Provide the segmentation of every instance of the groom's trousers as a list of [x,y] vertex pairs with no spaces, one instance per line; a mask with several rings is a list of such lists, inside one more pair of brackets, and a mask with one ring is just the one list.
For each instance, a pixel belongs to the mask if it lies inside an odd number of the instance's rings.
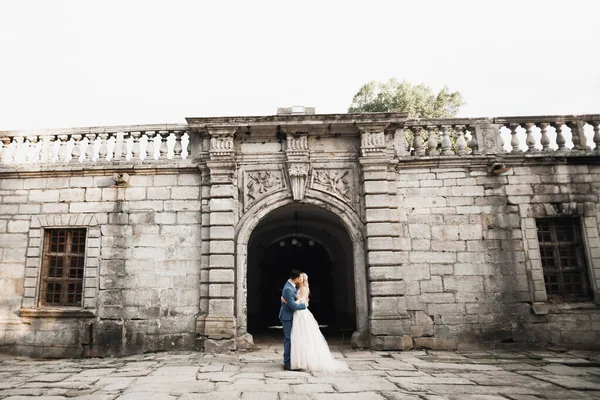
[[281,320],[283,328],[284,338],[284,357],[283,355],[285,365],[290,365],[291,359],[290,361],[291,345],[291,332],[293,320]]

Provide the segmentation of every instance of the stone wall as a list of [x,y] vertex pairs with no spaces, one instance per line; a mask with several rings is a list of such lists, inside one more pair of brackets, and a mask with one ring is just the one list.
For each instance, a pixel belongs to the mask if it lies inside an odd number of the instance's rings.
[[[534,217],[545,217],[565,212],[582,218],[587,239],[588,263],[596,280],[592,287],[600,287],[600,242],[598,238],[598,196],[600,192],[600,166],[564,165],[524,166],[522,158],[506,175],[494,176],[484,168],[416,168],[407,163],[399,165],[397,181],[401,236],[409,239],[403,253],[401,271],[382,272],[377,279],[393,280],[395,275],[402,276],[404,283],[406,310],[410,320],[405,321],[402,332],[412,338],[414,347],[464,349],[493,346],[503,343],[526,342],[532,345],[549,343],[590,347],[600,343],[600,309],[592,303],[548,304],[545,293]],[[400,331],[390,324],[387,334],[391,336]]]
[[[244,117],[188,118],[189,125],[84,128],[43,132],[0,132],[0,352],[48,357],[122,355],[157,350],[201,348],[210,353],[252,348],[252,335],[247,330],[247,285],[249,273],[248,247],[255,228],[272,241],[291,233],[293,227],[277,221],[278,210],[287,208],[286,219],[305,206],[313,221],[305,232],[323,231],[321,243],[332,248],[324,238],[346,229],[342,272],[355,287],[344,292],[355,297],[356,320],[351,345],[379,349],[466,349],[517,344],[597,347],[600,342],[600,228],[600,115],[428,120],[410,120],[402,113]],[[590,301],[557,304],[546,295],[535,219],[569,215],[580,219],[593,296]],[[38,307],[43,233],[48,228],[87,228],[83,307]],[[509,149],[502,143],[502,135],[511,137]],[[271,219],[271,225],[258,229],[262,221]]]
[[[0,348],[3,352],[39,356],[121,355],[155,350],[195,348],[195,315],[199,310],[200,288],[200,173],[193,171],[180,173],[131,174],[128,186],[118,187],[110,174],[98,176],[51,176],[1,179],[0,184],[0,294]],[[88,229],[83,312],[57,309],[36,310],[42,235],[45,227],[84,227]]]

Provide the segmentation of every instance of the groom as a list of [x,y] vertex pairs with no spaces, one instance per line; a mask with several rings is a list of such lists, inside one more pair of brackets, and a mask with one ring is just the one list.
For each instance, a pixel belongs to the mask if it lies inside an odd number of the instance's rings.
[[283,326],[284,338],[284,370],[291,370],[290,361],[291,342],[290,338],[293,321],[293,312],[297,310],[306,309],[306,304],[299,304],[295,303],[295,298],[297,293],[296,284],[301,280],[301,272],[295,269],[291,271],[289,280],[285,284],[282,292],[282,296],[287,303],[282,302],[279,314],[279,318]]

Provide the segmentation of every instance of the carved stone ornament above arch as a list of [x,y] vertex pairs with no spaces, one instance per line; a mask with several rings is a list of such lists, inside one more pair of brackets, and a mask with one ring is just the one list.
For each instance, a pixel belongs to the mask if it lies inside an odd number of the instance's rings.
[[315,169],[312,175],[311,188],[317,190],[327,193],[339,198],[353,206],[354,196],[354,180],[353,171],[350,169]]
[[285,188],[286,184],[283,171],[279,169],[275,169],[271,170],[265,170],[245,171],[244,174],[243,188],[244,200],[244,210],[246,210],[256,202],[269,194]]

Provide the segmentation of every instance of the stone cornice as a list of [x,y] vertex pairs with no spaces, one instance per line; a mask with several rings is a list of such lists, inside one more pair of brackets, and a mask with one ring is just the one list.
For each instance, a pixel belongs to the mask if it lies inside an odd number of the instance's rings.
[[59,177],[82,176],[107,176],[116,173],[121,173],[126,172],[130,174],[141,175],[188,173],[198,173],[198,167],[197,163],[186,162],[185,164],[181,163],[166,163],[162,165],[138,165],[113,163],[105,165],[100,164],[92,165],[61,165],[63,166],[51,165],[36,166],[28,165],[20,166],[17,168],[0,168],[0,178],[6,179],[11,178]]
[[221,126],[227,125],[244,127],[249,126],[270,126],[307,125],[350,124],[370,122],[375,122],[391,124],[394,123],[403,123],[407,116],[407,113],[364,113],[360,114],[323,114],[301,115],[285,115],[255,116],[207,117],[191,117],[185,118],[192,129],[205,131],[208,127],[216,125]]

